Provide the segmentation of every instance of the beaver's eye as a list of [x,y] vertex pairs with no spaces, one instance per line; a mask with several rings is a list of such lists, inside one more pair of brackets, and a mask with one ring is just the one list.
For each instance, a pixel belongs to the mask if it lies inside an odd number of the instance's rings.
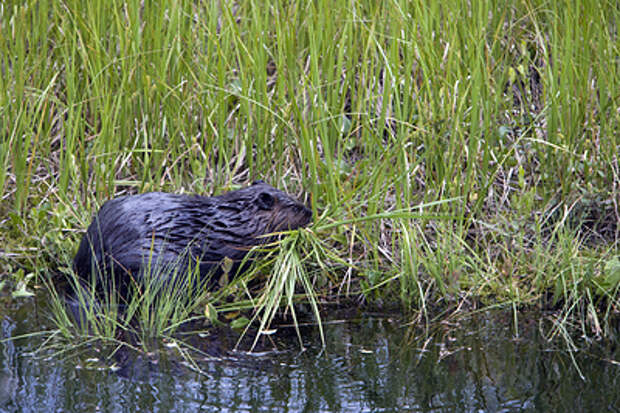
[[257,200],[257,204],[260,209],[262,209],[267,210],[272,208],[274,204],[274,200],[273,196],[266,192],[263,192],[258,195]]

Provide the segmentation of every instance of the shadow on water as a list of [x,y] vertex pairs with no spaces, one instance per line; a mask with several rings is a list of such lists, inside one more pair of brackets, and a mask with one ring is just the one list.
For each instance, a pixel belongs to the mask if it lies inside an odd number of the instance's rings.
[[[7,411],[249,411],[405,411],[420,412],[487,411],[618,411],[620,404],[620,351],[615,343],[596,343],[570,356],[565,350],[555,349],[541,334],[536,315],[521,323],[517,339],[506,313],[486,314],[461,320],[458,325],[439,324],[430,338],[416,338],[414,331],[395,318],[367,315],[328,322],[325,327],[327,346],[323,351],[315,328],[302,330],[306,349],[301,351],[293,333],[282,327],[274,337],[278,350],[255,353],[221,351],[235,341],[228,333],[216,333],[203,341],[209,349],[215,348],[208,341],[218,340],[218,350],[194,358],[202,372],[197,372],[180,357],[167,356],[171,351],[163,351],[158,355],[118,353],[115,360],[121,368],[115,371],[88,362],[83,356],[63,357],[41,349],[41,336],[5,341],[0,344],[0,411]],[[0,306],[2,338],[16,337],[29,332],[50,328],[34,303],[17,305],[6,299]],[[191,343],[200,346],[200,338]]]

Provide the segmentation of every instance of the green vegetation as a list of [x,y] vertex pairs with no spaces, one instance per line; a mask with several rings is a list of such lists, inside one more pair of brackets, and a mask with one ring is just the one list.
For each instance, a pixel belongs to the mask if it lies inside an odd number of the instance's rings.
[[[497,1],[248,1],[52,1],[19,0],[0,4],[0,163],[8,173],[0,175],[0,276],[5,289],[20,298],[50,282],[52,268],[68,273],[80,236],[100,204],[116,195],[154,190],[216,194],[262,179],[309,202],[317,220],[308,230],[296,231],[246,278],[270,277],[258,291],[248,289],[244,280],[232,283],[233,304],[227,302],[223,293],[186,300],[183,310],[168,306],[159,319],[140,318],[156,337],[184,317],[255,307],[265,329],[278,307],[307,302],[315,313],[322,302],[384,304],[397,303],[415,323],[441,318],[451,312],[498,306],[521,308],[553,309],[558,334],[568,336],[577,329],[587,337],[612,335],[610,324],[620,311],[619,205],[620,199],[620,73],[619,6],[617,2]],[[117,326],[105,325],[95,334],[112,337]]]

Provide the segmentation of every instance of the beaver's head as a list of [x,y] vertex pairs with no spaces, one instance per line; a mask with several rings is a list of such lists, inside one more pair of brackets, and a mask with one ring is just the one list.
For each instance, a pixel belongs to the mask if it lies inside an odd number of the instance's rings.
[[312,221],[312,211],[303,204],[281,191],[262,181],[256,181],[251,186],[235,191],[224,194],[218,197],[217,209],[221,212],[221,216],[228,216],[228,228],[236,233],[250,239],[274,232],[304,227]]

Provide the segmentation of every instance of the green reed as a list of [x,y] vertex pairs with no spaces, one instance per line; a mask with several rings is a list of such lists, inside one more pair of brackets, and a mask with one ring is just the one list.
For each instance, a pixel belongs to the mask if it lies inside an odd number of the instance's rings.
[[[299,195],[334,226],[316,226],[312,241],[334,270],[315,269],[309,261],[293,278],[306,287],[311,273],[316,291],[303,288],[309,300],[317,294],[332,300],[362,296],[367,300],[397,301],[414,315],[431,310],[435,305],[475,299],[489,305],[559,307],[581,319],[584,331],[592,327],[593,317],[573,312],[575,301],[606,319],[618,312],[615,260],[618,255],[617,209],[620,183],[618,164],[620,107],[617,27],[620,11],[616,2],[589,3],[549,0],[470,2],[375,1],[331,2],[219,2],[191,1],[143,3],[136,1],[21,1],[3,2],[0,11],[0,161],[9,173],[0,176],[1,272],[8,279],[20,269],[39,274],[39,282],[50,266],[68,267],[71,255],[97,207],[116,194],[154,190],[216,194],[259,178]],[[290,304],[291,288],[275,293],[272,305]],[[267,321],[273,314],[273,307],[264,307]]]

